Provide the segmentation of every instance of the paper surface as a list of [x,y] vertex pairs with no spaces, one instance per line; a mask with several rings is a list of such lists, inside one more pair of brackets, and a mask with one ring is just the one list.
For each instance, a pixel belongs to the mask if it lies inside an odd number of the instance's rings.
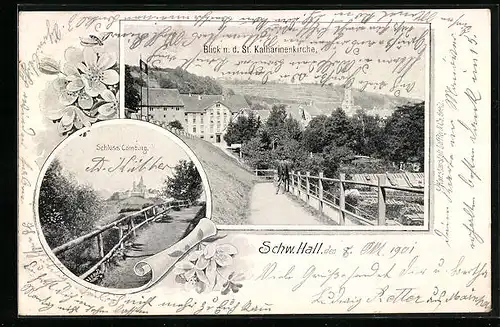
[[491,311],[490,88],[490,16],[488,10],[382,10],[332,11],[19,12],[19,216],[18,221],[19,315],[83,315],[300,314],[483,312]]

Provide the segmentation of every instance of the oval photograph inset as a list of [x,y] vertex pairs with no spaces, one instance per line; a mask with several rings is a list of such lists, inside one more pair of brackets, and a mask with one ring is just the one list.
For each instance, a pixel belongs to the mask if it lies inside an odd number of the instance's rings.
[[110,289],[120,292],[143,288],[153,279],[153,270],[137,269],[144,260],[169,248],[183,239],[193,230],[201,219],[211,216],[211,197],[207,178],[198,160],[190,149],[176,136],[160,127],[145,122],[125,120],[114,120],[95,124],[87,131],[82,130],[72,135],[54,150],[42,168],[37,187],[35,205],[39,234],[47,253],[60,269],[75,281],[97,290]]

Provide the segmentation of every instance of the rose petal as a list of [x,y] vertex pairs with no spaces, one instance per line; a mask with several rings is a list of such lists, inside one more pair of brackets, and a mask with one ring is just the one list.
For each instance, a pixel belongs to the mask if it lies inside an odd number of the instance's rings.
[[92,119],[84,114],[83,111],[78,108],[75,107],[75,112],[77,116],[77,117],[82,123],[86,128],[91,127],[91,123],[96,121]]
[[63,66],[62,72],[65,74],[67,78],[71,80],[80,75],[80,74],[76,66],[76,65],[71,64],[67,63]]
[[216,248],[215,244],[211,243],[207,244],[207,245],[204,250],[204,254],[205,258],[209,259],[214,256],[215,252],[216,252]]
[[225,253],[230,255],[237,254],[238,252],[237,248],[234,245],[225,243],[227,244],[222,244],[217,247],[217,252],[220,252]]
[[52,110],[45,113],[45,116],[50,119],[52,120],[56,120],[61,118],[65,112],[65,107],[61,107],[60,109],[56,110]]
[[99,81],[87,82],[84,80],[85,87],[85,91],[88,95],[92,97],[96,97],[107,89],[105,85]]
[[114,104],[110,103],[104,103],[104,104],[98,107],[98,112],[102,115],[106,116],[110,116],[113,115],[116,111],[116,107]]
[[80,95],[78,98],[78,103],[81,108],[84,109],[88,110],[88,109],[92,108],[93,102],[92,98],[86,94],[80,94]]
[[55,90],[59,92],[62,92],[66,90],[66,85],[67,87],[68,81],[64,78],[56,78],[53,82],[52,84]]
[[184,261],[180,261],[175,264],[175,267],[181,269],[187,270],[188,269],[194,269],[194,264],[189,261],[183,260]]
[[89,73],[89,69],[88,68],[85,64],[81,63],[80,63],[76,65],[77,68],[85,74],[88,74]]
[[214,256],[215,262],[219,265],[223,267],[231,265],[233,261],[232,257],[228,254],[224,253],[216,253]]
[[59,102],[65,106],[73,104],[78,97],[75,93],[64,92],[60,94],[59,98]]
[[196,268],[201,270],[205,269],[208,265],[209,264],[209,260],[204,257],[205,256],[200,256],[197,261],[196,264]]
[[102,82],[108,85],[113,85],[118,83],[119,81],[119,74],[114,70],[106,70],[103,72],[102,81]]
[[187,260],[193,262],[195,261],[201,256],[202,252],[203,251],[194,251],[189,254],[188,253]]
[[58,132],[62,134],[63,133],[67,132],[67,131],[71,130],[71,129],[73,126],[73,124],[72,124],[65,126],[60,122],[59,123],[57,127],[58,127]]
[[66,61],[71,64],[75,65],[82,62],[84,59],[82,50],[78,49],[74,47],[69,47],[71,48],[66,49],[64,56]]
[[206,288],[206,284],[202,282],[198,282],[194,285],[196,285],[195,289],[197,293],[201,294]]
[[207,268],[206,269],[206,275],[210,283],[210,285],[214,285],[215,284],[216,276],[217,274],[215,261],[211,260]]
[[93,49],[89,47],[86,47],[83,51],[84,62],[88,68],[95,67],[96,67],[97,63],[97,55]]
[[76,107],[72,106],[68,106],[70,107],[66,107],[66,109],[61,119],[61,123],[63,126],[67,126],[74,123],[73,122],[76,114],[75,115],[75,111]]
[[196,272],[195,269],[191,269],[187,271],[186,271],[184,275],[187,280],[189,280],[194,276]]
[[114,94],[109,89],[105,89],[101,94],[102,97],[105,101],[110,102],[116,102],[116,98]]
[[84,126],[81,120],[79,119],[75,119],[74,122],[74,126],[78,129],[84,128],[82,127]]
[[76,79],[67,84],[66,89],[71,92],[75,92],[80,90],[84,88],[84,84],[82,80],[80,79]]
[[201,270],[196,269],[196,275],[200,281],[204,283],[205,284],[210,285],[210,282],[205,273]]
[[97,68],[101,70],[106,70],[110,68],[115,65],[117,61],[114,53],[102,53],[100,56],[100,57],[97,62]]

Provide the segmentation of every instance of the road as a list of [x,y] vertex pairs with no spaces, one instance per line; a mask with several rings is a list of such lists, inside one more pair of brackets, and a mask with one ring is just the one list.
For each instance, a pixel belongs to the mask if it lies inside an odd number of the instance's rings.
[[308,212],[299,204],[280,192],[277,196],[275,187],[273,183],[257,183],[252,190],[250,206],[250,216],[249,218],[251,225],[324,225],[318,219]]
[[111,288],[134,288],[139,287],[147,283],[151,278],[151,273],[144,276],[137,276],[134,272],[133,268],[136,263],[169,247],[174,244],[182,238],[190,222],[201,208],[201,206],[194,206],[187,208],[183,208],[179,211],[169,211],[167,217],[158,222],[152,222],[138,229],[137,235],[125,249],[125,259],[117,261],[117,265],[109,265],[105,273],[105,277],[98,285]]

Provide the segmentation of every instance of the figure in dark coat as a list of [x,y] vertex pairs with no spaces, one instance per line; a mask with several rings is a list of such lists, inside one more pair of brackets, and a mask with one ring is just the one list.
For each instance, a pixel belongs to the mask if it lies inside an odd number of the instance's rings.
[[289,190],[290,167],[290,165],[288,161],[284,160],[280,160],[278,163],[277,168],[277,173],[278,177],[276,194],[278,194],[281,186],[283,183],[283,191],[282,193],[288,192]]

